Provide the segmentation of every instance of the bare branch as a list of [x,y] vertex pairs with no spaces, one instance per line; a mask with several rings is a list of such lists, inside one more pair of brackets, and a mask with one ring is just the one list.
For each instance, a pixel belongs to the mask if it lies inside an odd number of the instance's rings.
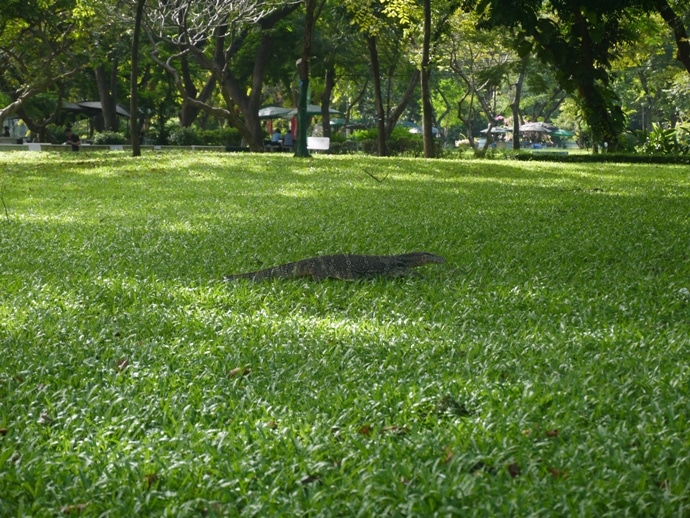
[[222,37],[231,35],[235,26],[258,23],[262,19],[279,9],[288,5],[297,4],[300,0],[196,0],[192,2],[188,0],[157,0],[149,11],[149,24],[160,37],[169,37],[174,34],[171,38],[173,43],[193,46],[203,42],[214,29],[224,27],[225,32],[217,36]]

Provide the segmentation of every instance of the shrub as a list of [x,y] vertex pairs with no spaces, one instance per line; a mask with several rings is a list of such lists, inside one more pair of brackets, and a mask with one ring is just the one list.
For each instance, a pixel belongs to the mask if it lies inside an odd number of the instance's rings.
[[566,155],[543,153],[534,154],[530,152],[526,151],[524,152],[517,152],[512,154],[504,153],[504,157],[525,161],[548,161],[570,163],[626,163],[649,164],[690,164],[690,155],[667,154],[617,153],[581,154],[574,154]]
[[677,146],[677,142],[674,129],[665,129],[659,124],[653,122],[653,129],[648,135],[646,140],[639,149],[645,153],[652,153],[669,154],[674,152]]
[[359,141],[372,140],[376,141],[378,133],[377,128],[370,128],[372,129],[357,130],[352,133],[352,139]]
[[128,142],[126,138],[122,133],[109,131],[103,131],[105,132],[96,133],[92,140],[93,144],[98,145],[118,145],[127,144]]
[[185,146],[196,145],[203,145],[204,143],[201,137],[194,128],[189,127],[185,128],[176,128],[169,133],[168,142],[171,145]]
[[347,141],[347,138],[341,132],[337,131],[331,131],[330,138],[331,144],[336,143],[342,143]]
[[242,136],[238,129],[234,128],[219,128],[221,129],[199,131],[199,135],[204,145],[215,146],[241,146]]
[[[411,134],[407,128],[403,127],[397,127],[393,129],[390,137],[386,143],[388,150],[391,155],[401,155],[410,154],[416,156],[420,155],[423,150],[423,140],[421,135]],[[358,141],[362,150],[368,154],[376,154],[378,150],[377,137],[378,139],[378,131],[375,127],[371,129],[355,131],[353,134],[353,138]]]
[[661,124],[653,123],[653,129],[647,136],[643,144],[638,147],[642,153],[668,155],[674,154],[679,155],[687,154],[690,150],[690,146],[685,142],[688,132],[687,128],[681,125],[676,128],[664,128]]
[[376,139],[367,139],[358,141],[361,150],[366,154],[376,154],[378,149],[378,144]]
[[242,139],[241,133],[235,128],[224,128],[209,130],[202,130],[192,127],[183,128],[175,127],[171,129],[167,140],[170,145],[187,146],[195,145],[218,146],[228,146],[237,147],[241,145]]
[[387,143],[387,147],[390,153],[394,155],[407,155],[420,156],[423,152],[423,141],[421,137],[414,135],[408,135],[408,136],[396,138],[391,138]]

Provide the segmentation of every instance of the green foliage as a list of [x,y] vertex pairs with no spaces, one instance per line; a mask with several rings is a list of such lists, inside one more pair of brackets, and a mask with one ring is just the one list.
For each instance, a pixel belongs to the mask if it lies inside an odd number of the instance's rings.
[[[387,142],[387,146],[388,150],[391,155],[405,155],[420,156],[423,151],[423,143],[422,136],[418,134],[411,134],[408,127],[398,126],[393,129],[390,137]],[[361,150],[368,154],[377,154],[378,147],[377,141],[378,131],[375,127],[371,129],[359,130],[353,132],[353,137],[359,144]]]
[[168,136],[168,144],[180,146],[203,145],[203,140],[195,128],[189,127],[181,128],[177,127],[171,131]]
[[[679,516],[689,505],[687,361],[690,350],[690,266],[686,241],[690,231],[690,179],[685,168],[623,164],[556,164],[315,156],[303,162],[281,154],[150,154],[134,160],[109,153],[0,153],[2,198],[8,212],[0,222],[0,427],[0,515],[225,516],[385,516],[575,516]],[[309,281],[223,284],[219,277],[324,253],[393,253],[424,249],[445,256],[447,265],[423,268],[418,277],[357,282]]]
[[481,13],[483,25],[505,27],[516,30],[518,36],[512,40],[520,53],[525,55],[533,51],[544,62],[553,66],[560,86],[566,91],[577,96],[583,115],[593,134],[595,142],[607,142],[615,149],[619,135],[623,132],[625,121],[618,97],[613,89],[610,72],[613,59],[618,55],[618,49],[633,39],[636,16],[626,16],[627,9],[639,16],[646,10],[651,10],[651,4],[642,6],[634,2],[604,2],[592,0],[575,4],[567,2],[542,3],[538,0],[507,3],[497,0],[467,2]]
[[378,130],[375,128],[366,129],[356,130],[352,132],[352,138],[358,141],[373,140],[377,140]]
[[117,132],[106,131],[104,132],[96,133],[93,138],[93,144],[102,145],[116,145],[127,144],[128,141],[124,134]]
[[589,164],[603,163],[620,164],[677,165],[690,165],[690,156],[673,154],[671,155],[647,154],[636,152],[631,152],[627,153],[621,152],[609,152],[594,154],[576,153],[578,154],[565,154],[545,152],[536,152],[527,151],[516,153],[504,152],[503,158],[508,158],[525,161],[534,161]]
[[214,130],[199,131],[199,136],[204,145],[215,146],[240,146],[242,139],[241,133],[235,128],[221,128]]
[[[78,5],[74,0],[30,0],[25,2],[3,1],[0,10],[0,68],[3,72],[2,81],[2,91],[20,104],[39,94],[52,90],[54,95],[58,84],[62,85],[72,74],[85,68],[88,54],[85,50],[86,39],[76,24],[65,24],[63,20],[72,20]],[[4,106],[0,104],[0,112],[2,118],[12,113],[2,113]]]
[[218,146],[230,146],[235,147],[240,146],[242,139],[240,132],[234,128],[222,128],[211,130],[200,130],[194,127],[182,128],[171,124],[167,141],[171,145],[186,146],[195,145]]
[[358,147],[357,143],[351,140],[348,140],[341,132],[333,131],[331,132],[330,141],[329,154],[348,154],[353,153],[357,151]]
[[664,128],[661,124],[653,123],[653,129],[647,136],[645,141],[640,147],[640,151],[644,153],[648,153],[665,155],[676,154],[680,155],[688,153],[689,148],[687,144],[682,143],[679,139],[679,133],[683,136],[687,136],[687,130],[681,126],[677,128]]
[[343,143],[347,141],[347,137],[342,133],[338,131],[331,131],[330,138],[331,143]]

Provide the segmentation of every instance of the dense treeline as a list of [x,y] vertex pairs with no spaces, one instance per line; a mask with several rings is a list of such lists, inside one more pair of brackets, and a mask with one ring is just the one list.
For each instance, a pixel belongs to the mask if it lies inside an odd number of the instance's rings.
[[[502,125],[512,131],[516,148],[518,127],[528,121],[547,121],[574,133],[582,145],[630,150],[637,145],[649,151],[686,152],[684,124],[690,112],[690,50],[686,30],[690,2],[683,0],[545,2],[538,0],[507,2],[496,0],[377,0],[373,2],[317,0],[201,0],[197,1],[115,0],[8,0],[0,8],[0,121],[22,121],[38,141],[56,141],[65,127],[84,115],[71,103],[87,100],[100,102],[97,113],[90,112],[88,132],[133,134],[158,143],[199,139],[202,131],[228,135],[256,150],[263,149],[266,128],[258,114],[261,106],[301,107],[304,114],[308,103],[321,106],[319,125],[324,135],[343,140],[344,128],[369,129],[378,154],[388,154],[395,129],[402,121],[420,124],[426,144],[438,139],[432,129],[438,128],[442,142],[466,141],[472,146],[482,130]],[[122,116],[130,107],[136,112],[133,129]],[[432,157],[438,146],[423,145],[424,155]],[[138,16],[142,32],[134,39]]]

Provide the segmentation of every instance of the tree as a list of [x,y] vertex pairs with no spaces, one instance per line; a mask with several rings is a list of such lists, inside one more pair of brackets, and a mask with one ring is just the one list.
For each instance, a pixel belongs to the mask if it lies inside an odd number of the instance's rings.
[[300,157],[309,157],[310,155],[307,146],[307,130],[308,120],[307,107],[309,103],[308,93],[309,89],[309,63],[311,58],[312,40],[315,18],[315,0],[305,0],[305,22],[303,39],[302,54],[297,63],[299,78],[299,92],[297,138],[295,156]]
[[100,63],[95,67],[94,72],[99,95],[99,100],[101,104],[102,120],[97,125],[97,131],[117,131],[119,128],[116,109],[118,88],[118,71],[119,57],[114,56],[110,63],[110,71],[105,63]]
[[636,25],[637,34],[635,41],[621,47],[619,55],[612,65],[617,79],[615,87],[623,109],[628,116],[630,128],[645,130],[651,129],[653,120],[674,120],[676,108],[671,103],[669,92],[677,76],[688,75],[673,58],[673,36],[666,30],[665,23],[659,15],[652,15],[639,20]]
[[83,43],[89,64],[88,69],[90,77],[83,73],[78,76],[78,87],[70,93],[72,98],[97,99],[101,104],[100,112],[93,120],[93,128],[97,131],[119,131],[119,120],[117,114],[118,98],[126,91],[124,79],[126,72],[122,69],[128,65],[128,52],[130,48],[130,39],[131,29],[128,24],[130,1],[112,0],[76,0],[77,4],[76,12],[79,13],[78,24],[78,34]]
[[[431,0],[423,0],[423,15],[422,48],[420,68],[421,85],[423,116],[424,148],[424,156],[432,159],[435,155],[433,129],[433,108],[431,100],[431,76],[433,63],[431,55],[433,46],[438,44],[448,27],[449,21],[459,7],[459,3],[454,0],[436,0],[437,9],[433,14]],[[432,18],[432,14],[437,15]]]
[[431,8],[431,0],[423,0],[423,34],[422,53],[420,67],[421,88],[422,98],[423,128],[424,154],[425,158],[435,158],[435,153],[433,135],[433,109],[431,101],[431,89],[430,85],[431,73],[431,27],[432,23]]
[[11,98],[11,102],[0,110],[0,122],[17,111],[29,99],[41,93],[49,91],[85,67],[87,63],[81,48],[83,42],[80,38],[79,27],[79,18],[76,0],[25,0],[20,1],[4,1],[0,6],[0,68],[3,72],[0,78],[0,91],[6,92]]
[[[380,0],[363,5],[353,0],[347,0],[346,4],[355,24],[366,37],[370,57],[377,114],[379,141],[379,154],[386,154],[386,142],[399,118],[413,98],[417,84],[421,87],[421,97],[425,156],[430,158],[435,155],[433,131],[434,122],[431,86],[431,76],[437,65],[437,61],[434,57],[434,49],[445,33],[450,18],[461,3],[456,0],[418,0],[411,2],[404,0]],[[415,69],[398,105],[390,112],[386,112],[383,100],[379,54],[381,35],[385,35],[389,40],[397,43],[397,52]],[[400,41],[406,42],[404,46],[398,45]]]
[[131,60],[130,83],[130,129],[132,149],[132,157],[141,156],[140,137],[138,118],[138,89],[139,47],[141,27],[146,0],[137,0],[135,9],[133,39],[132,40]]
[[57,143],[56,137],[49,132],[48,126],[56,122],[59,117],[61,112],[64,89],[62,85],[58,85],[55,92],[49,92],[38,94],[26,100],[16,110],[16,114],[21,117],[24,123],[34,136],[41,142]]
[[[263,150],[263,135],[258,114],[264,77],[271,53],[273,42],[271,30],[279,22],[298,8],[300,4],[296,1],[262,0],[200,0],[192,3],[185,0],[157,0],[149,12],[151,29],[148,34],[156,46],[152,56],[155,61],[171,74],[182,98],[189,104],[226,120],[239,130],[251,148],[256,151]],[[187,56],[201,69],[205,71],[216,81],[225,106],[217,106],[206,100],[192,97],[185,87],[183,63]],[[238,74],[234,61],[249,48],[253,49],[253,65],[249,74]]]
[[609,71],[619,45],[629,40],[632,34],[630,27],[634,20],[647,8],[646,2],[618,0],[603,2],[599,0],[545,2],[541,0],[527,0],[520,2],[506,2],[498,0],[488,0],[480,2],[473,1],[467,2],[482,16],[482,24],[486,26],[500,26],[514,32],[514,43],[521,55],[534,51],[541,60],[554,67],[560,86],[570,93],[577,93],[584,116],[592,130],[596,141],[608,142],[610,148],[615,149],[625,121],[619,102],[613,89]]
[[507,106],[506,101],[499,105],[498,100],[503,88],[508,85],[510,77],[522,66],[517,54],[510,48],[502,31],[494,30],[476,31],[476,17],[472,14],[458,13],[453,20],[454,27],[452,36],[448,39],[446,50],[448,57],[447,67],[458,77],[465,87],[465,93],[458,103],[458,115],[466,124],[470,144],[474,145],[474,130],[478,122],[478,110],[482,115],[482,127],[488,125],[487,137],[485,147],[489,145],[491,137],[491,128],[497,125],[496,116],[501,115]]
[[515,86],[515,93],[513,101],[510,106],[513,120],[512,128],[512,136],[513,150],[516,151],[520,150],[521,146],[520,131],[520,105],[522,96],[524,81],[529,60],[529,55],[524,55],[521,60],[518,72],[518,77]]
[[392,65],[388,69],[388,76],[389,86],[393,76],[393,71],[400,66],[400,59],[403,55],[403,50],[398,43],[403,39],[403,25],[410,23],[405,9],[395,9],[404,3],[393,3],[391,9],[386,12],[386,0],[374,0],[368,4],[363,4],[356,0],[346,0],[345,5],[354,25],[366,40],[367,48],[369,53],[377,126],[377,143],[379,156],[386,156],[388,152],[386,143],[399,119],[413,97],[420,80],[420,69],[416,66],[409,76],[409,80],[396,105],[391,107],[389,102],[387,107],[384,97],[382,77],[383,76],[380,58],[381,40],[388,43],[393,42],[388,51],[394,56],[391,60]]

